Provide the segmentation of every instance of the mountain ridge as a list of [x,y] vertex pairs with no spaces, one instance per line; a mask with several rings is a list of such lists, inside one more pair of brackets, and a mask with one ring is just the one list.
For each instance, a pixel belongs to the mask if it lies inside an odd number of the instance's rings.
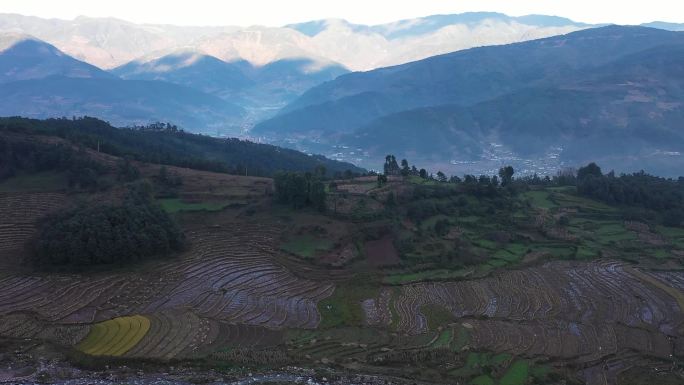
[[0,83],[4,83],[19,80],[26,80],[55,75],[88,78],[112,78],[112,75],[92,65],[77,60],[63,53],[52,45],[39,40],[29,35],[13,34],[0,34]]
[[175,52],[157,59],[146,61],[135,61],[109,71],[124,79],[133,80],[159,80],[194,88],[206,93],[216,96],[247,110],[251,119],[258,120],[270,117],[276,111],[300,95],[309,88],[348,72],[345,68],[334,63],[323,65],[308,59],[283,59],[260,66],[256,66],[245,60],[226,62],[216,57],[192,50],[184,50]]
[[[322,62],[337,62],[352,70],[365,70],[405,62],[478,45],[507,43],[563,33],[589,26],[564,19],[555,19],[556,23],[549,23],[543,19],[520,19],[499,14],[473,13],[457,15],[436,15],[374,26],[354,24],[344,20],[311,21],[307,24],[315,30],[315,34],[302,27],[308,23],[291,24],[283,27],[254,26],[250,27],[223,26],[209,27],[188,27],[168,25],[138,24],[112,18],[79,17],[73,20],[44,19],[13,14],[0,14],[0,31],[23,32],[50,43],[71,56],[102,68],[111,69],[142,57],[154,59],[179,49],[188,48],[196,49],[225,61],[244,59],[256,65],[262,65],[277,60],[303,57]],[[492,15],[498,15],[494,24]],[[252,38],[255,34],[261,37]]]
[[15,41],[0,53],[0,115],[9,116],[19,115],[44,118],[53,117],[90,115],[105,118],[118,125],[133,125],[146,124],[160,120],[171,120],[180,125],[194,130],[214,132],[218,129],[225,130],[231,127],[238,127],[245,112],[241,107],[217,97],[189,87],[156,80],[125,80],[67,55],[51,45],[31,37],[12,36]]
[[576,164],[589,159],[611,158],[604,163],[620,170],[626,156],[644,157],[650,154],[673,154],[668,159],[657,158],[662,164],[645,164],[669,175],[684,163],[676,154],[684,153],[684,135],[677,130],[677,122],[684,119],[680,78],[684,78],[684,34],[642,27],[607,26],[544,39],[510,45],[474,48],[393,67],[345,75],[308,91],[275,117],[257,125],[252,132],[277,141],[311,140],[318,146],[335,143],[366,154],[367,167],[375,167],[388,152],[426,164],[439,164],[444,170],[451,161],[479,161],[489,150],[492,143],[511,153],[507,157],[526,159],[542,156],[553,148],[563,148],[556,159]]
[[[307,107],[325,108],[325,104],[344,98],[354,98],[356,94],[365,97],[370,92],[378,94],[381,99],[394,101],[398,104],[386,112],[391,113],[407,109],[433,105],[456,103],[467,105],[503,94],[516,87],[528,86],[532,81],[559,74],[572,68],[600,64],[609,61],[611,56],[624,55],[646,48],[666,44],[668,40],[683,40],[684,34],[640,27],[609,26],[559,36],[508,45],[481,47],[436,56],[413,62],[366,72],[356,72],[344,75],[335,80],[310,89],[299,98],[282,110],[275,118],[261,123],[254,128],[257,134],[274,133],[289,129],[280,122],[287,114],[289,120],[297,121],[292,115],[308,115]],[[344,121],[340,121],[327,131],[351,131],[359,126],[346,126]],[[594,53],[596,38],[606,42],[600,55]],[[296,126],[296,130],[309,131],[321,129],[317,127]],[[463,92],[464,83],[469,91]],[[501,90],[496,87],[509,87]],[[575,44],[569,48],[568,43]]]

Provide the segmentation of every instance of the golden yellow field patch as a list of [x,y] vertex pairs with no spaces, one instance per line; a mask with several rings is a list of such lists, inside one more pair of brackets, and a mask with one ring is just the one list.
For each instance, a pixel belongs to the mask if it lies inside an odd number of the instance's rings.
[[146,317],[139,315],[120,317],[94,324],[89,333],[84,340],[79,343],[76,348],[88,354],[95,355],[116,356],[120,356],[124,354],[132,348],[143,338],[150,328],[150,320]]

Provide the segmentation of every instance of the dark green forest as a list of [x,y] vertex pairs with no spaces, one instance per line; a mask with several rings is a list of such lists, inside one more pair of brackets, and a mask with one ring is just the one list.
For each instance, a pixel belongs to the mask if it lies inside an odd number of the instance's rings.
[[116,128],[104,121],[91,117],[51,119],[41,120],[14,117],[0,119],[0,131],[45,135],[53,135],[70,141],[75,144],[108,154],[139,161],[191,168],[201,170],[253,176],[272,176],[279,171],[312,171],[319,166],[323,166],[331,173],[342,173],[346,171],[361,172],[362,170],[351,164],[334,161],[319,155],[309,155],[293,150],[232,138],[224,139],[189,133],[167,123],[157,123],[142,127]]
[[103,165],[93,160],[82,151],[77,150],[65,144],[51,144],[33,141],[21,140],[12,140],[0,136],[0,181],[13,176],[20,172],[29,173],[49,171],[62,172],[66,173],[69,187],[73,189],[93,190],[97,188],[100,183],[99,178],[106,171]]
[[296,209],[300,209],[306,207],[312,207],[319,211],[325,211],[326,207],[326,194],[324,182],[322,180],[325,174],[325,170],[319,171],[314,174],[310,173],[297,173],[289,172],[276,174],[274,178],[274,182],[276,190],[276,200],[280,203],[289,205]]
[[174,220],[153,200],[150,186],[142,181],[130,186],[127,196],[121,204],[90,205],[86,204],[50,216],[43,221],[35,249],[35,264],[40,268],[66,268],[79,270],[98,265],[117,265],[124,266],[156,256],[167,256],[172,252],[181,250],[185,243],[184,235]]

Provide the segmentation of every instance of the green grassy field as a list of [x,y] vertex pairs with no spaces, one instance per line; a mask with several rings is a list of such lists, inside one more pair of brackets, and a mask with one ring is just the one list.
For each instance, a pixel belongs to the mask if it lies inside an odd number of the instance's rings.
[[493,254],[494,258],[500,259],[509,263],[519,262],[529,249],[528,246],[520,243],[511,243],[500,249]]
[[454,317],[452,313],[443,307],[436,305],[427,305],[420,308],[421,313],[426,317],[429,330],[435,330],[439,327],[444,326],[454,321]]
[[499,382],[500,385],[526,385],[529,375],[529,362],[525,360],[520,360],[515,362],[510,366],[506,372],[501,378]]
[[[547,366],[541,365],[537,366],[527,360],[516,360],[511,363],[514,357],[508,353],[496,354],[484,352],[470,352],[466,357],[463,367],[451,371],[450,374],[456,377],[463,378],[471,377],[469,384],[480,385],[524,385],[529,383],[530,375],[542,381],[548,373],[550,368]],[[492,372],[504,373],[495,376]],[[496,368],[496,371],[492,371],[491,368]]]
[[67,178],[66,174],[62,173],[48,172],[40,172],[42,173],[28,174],[22,174],[3,180],[0,184],[0,192],[12,192],[35,191],[50,191],[63,190],[68,187]]
[[290,253],[306,258],[312,258],[319,252],[324,252],[334,248],[334,242],[328,239],[315,237],[315,236],[306,234],[308,235],[295,236],[285,243],[281,244],[281,249]]
[[589,212],[609,213],[613,213],[618,210],[613,207],[597,201],[585,198],[569,193],[557,193],[553,195],[554,201],[558,203],[561,207],[570,208],[576,208],[582,211]]
[[550,193],[547,191],[529,191],[521,194],[521,198],[529,202],[532,207],[545,209],[549,209],[559,206],[550,199]]
[[424,185],[438,185],[439,183],[440,182],[434,180],[428,179],[424,179],[419,176],[413,175],[412,175],[407,178],[409,182],[413,184]]
[[454,338],[451,345],[453,350],[457,351],[461,351],[465,347],[466,347],[470,340],[471,336],[469,329],[460,325],[456,330]]
[[662,226],[657,226],[656,229],[657,232],[665,237],[677,247],[684,249],[684,228],[678,228]]
[[453,338],[453,330],[451,329],[446,329],[441,332],[438,337],[430,346],[431,348],[435,348],[435,349],[447,347],[449,346]]
[[348,326],[363,326],[365,317],[360,302],[364,299],[377,297],[379,288],[372,283],[372,281],[360,275],[352,280],[336,287],[333,295],[323,300],[318,303],[318,308],[321,314],[320,328],[326,328]]

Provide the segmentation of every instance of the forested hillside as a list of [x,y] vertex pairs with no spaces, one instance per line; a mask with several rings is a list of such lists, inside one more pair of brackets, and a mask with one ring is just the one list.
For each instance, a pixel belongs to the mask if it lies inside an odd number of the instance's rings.
[[[106,122],[93,118],[85,117],[74,119],[59,119],[37,120],[21,118],[0,118],[0,135],[4,132],[40,135],[52,135],[67,139],[72,143],[111,155],[129,158],[134,160],[244,175],[269,176],[278,171],[311,171],[323,165],[331,175],[349,170],[355,173],[364,171],[351,164],[334,161],[318,155],[309,155],[293,150],[236,139],[222,139],[185,132],[169,124],[156,124],[144,127],[128,128],[116,128]],[[8,151],[3,154],[11,158],[12,152]]]

